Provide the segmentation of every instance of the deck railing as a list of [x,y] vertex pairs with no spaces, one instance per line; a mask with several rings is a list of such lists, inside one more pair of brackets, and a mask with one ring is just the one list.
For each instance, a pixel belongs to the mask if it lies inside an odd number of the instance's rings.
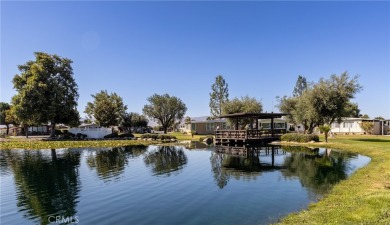
[[243,139],[241,140],[248,139],[258,139],[267,137],[271,137],[271,135],[269,132],[258,130],[216,130],[215,133],[215,138],[218,139],[239,139],[237,140]]

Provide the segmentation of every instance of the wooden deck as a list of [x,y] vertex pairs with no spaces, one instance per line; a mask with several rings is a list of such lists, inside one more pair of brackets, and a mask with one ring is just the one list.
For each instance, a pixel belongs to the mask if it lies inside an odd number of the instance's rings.
[[218,144],[237,144],[256,143],[260,143],[265,144],[280,139],[280,136],[276,134],[266,133],[264,131],[258,130],[216,130],[215,133],[215,142]]

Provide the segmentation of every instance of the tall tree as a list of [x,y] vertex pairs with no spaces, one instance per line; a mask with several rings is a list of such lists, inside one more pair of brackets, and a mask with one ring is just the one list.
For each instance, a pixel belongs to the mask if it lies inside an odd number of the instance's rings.
[[0,123],[1,125],[5,125],[6,127],[6,133],[8,136],[9,130],[9,124],[10,124],[6,119],[7,111],[10,110],[10,105],[8,103],[4,102],[0,102]]
[[94,95],[90,95],[94,98],[94,102],[88,102],[84,112],[86,113],[89,119],[97,123],[102,126],[106,127],[111,126],[116,126],[120,123],[121,117],[126,111],[127,107],[123,102],[122,98],[114,92],[115,93],[108,94],[107,90],[103,90],[98,93]]
[[303,124],[306,132],[311,133],[316,126],[323,125],[329,125],[335,121],[340,121],[342,117],[354,115],[360,111],[355,103],[351,103],[350,101],[354,96],[358,92],[363,88],[357,82],[358,76],[352,77],[351,79],[346,71],[339,76],[333,75],[328,79],[321,78],[319,82],[315,84],[310,88],[306,89],[301,95],[293,97],[283,97],[279,105],[281,112],[290,113],[291,121],[296,124]]
[[171,96],[167,94],[161,95],[155,94],[150,97],[146,100],[149,102],[149,105],[145,105],[143,109],[143,113],[150,118],[157,121],[162,126],[164,133],[167,133],[167,129],[174,124],[176,120],[181,120],[186,112],[187,108],[183,102],[178,98],[174,96]]
[[[262,111],[262,103],[255,98],[252,98],[248,96],[244,96],[246,97],[237,98],[237,97],[227,102],[223,105],[223,113],[225,114],[240,113],[261,113]],[[241,119],[238,121],[241,128],[242,129],[244,129],[246,125],[252,122],[251,119]],[[234,121],[230,121],[231,124]]]
[[147,125],[149,121],[145,116],[137,113],[131,113],[132,117],[132,123],[134,127],[147,127]]
[[294,97],[301,96],[306,89],[307,91],[308,86],[307,83],[306,78],[300,75],[299,75],[295,86],[294,88],[293,95]]
[[[17,117],[21,124],[25,126],[50,122],[51,126],[51,136],[55,136],[55,125],[59,123],[74,125],[79,123],[79,114],[76,108],[79,95],[76,82],[73,77],[73,70],[71,66],[72,61],[66,58],[41,52],[35,52],[35,60],[26,62],[25,64],[17,66],[21,75],[15,75],[13,79],[13,83],[17,93],[12,99],[12,103]],[[26,129],[26,134],[28,133]]]
[[225,80],[221,75],[218,75],[215,80],[215,82],[211,87],[212,91],[210,94],[210,103],[209,101],[210,111],[212,116],[215,117],[221,116],[223,104],[227,102],[228,100],[229,95],[228,90],[228,85]]

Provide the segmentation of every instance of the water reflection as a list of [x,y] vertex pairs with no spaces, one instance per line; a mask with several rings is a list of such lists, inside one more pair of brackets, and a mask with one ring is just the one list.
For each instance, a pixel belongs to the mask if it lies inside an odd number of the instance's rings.
[[[312,149],[305,147],[282,147],[282,150],[275,146],[270,146],[266,147],[260,146],[216,146],[214,154],[212,153],[210,159],[212,171],[214,175],[214,179],[218,187],[222,189],[227,185],[230,178],[249,180],[254,179],[260,176],[262,172],[269,171],[280,170],[284,178],[292,179],[299,178],[302,186],[308,188],[314,197],[326,193],[335,183],[347,178],[348,165],[351,158],[356,157],[356,154],[345,152],[339,152],[328,149],[320,151],[320,148]],[[275,156],[281,156],[284,158],[280,162],[275,163]]]
[[67,217],[73,216],[77,213],[76,208],[78,201],[80,186],[80,182],[78,168],[80,164],[80,152],[76,150],[61,150],[59,154],[56,150],[52,149],[50,152],[46,150],[32,151],[1,150],[5,156],[7,164],[13,172],[16,186],[17,205],[25,218],[33,220],[41,224],[49,224],[48,216],[59,215]]
[[138,157],[143,154],[147,151],[147,146],[129,146],[117,147],[106,149],[95,150],[91,152],[87,157],[87,164],[89,168],[96,170],[99,177],[105,181],[110,181],[113,177],[113,179],[117,179],[123,173],[125,168],[129,162],[129,159]]
[[[255,179],[260,176],[262,172],[267,171],[279,170],[285,167],[274,164],[274,159],[275,155],[284,154],[284,152],[280,150],[275,146],[266,147],[254,146],[215,146],[215,152],[211,154],[210,160],[215,182],[220,189],[224,188],[228,183],[229,179],[232,177],[237,180],[241,179],[248,180]],[[271,160],[261,161],[264,156],[271,157]],[[261,157],[262,151],[264,155]]]
[[182,148],[171,146],[159,146],[156,150],[149,152],[144,158],[145,166],[150,167],[154,175],[164,175],[169,176],[173,173],[181,170],[187,162],[187,157]]
[[350,160],[355,154],[334,151],[327,149],[320,151],[320,149],[311,149],[299,147],[289,147],[291,154],[285,158],[284,163],[287,169],[282,171],[283,175],[287,178],[293,178],[298,177],[303,187],[305,187],[319,195],[322,195],[328,191],[333,185],[342,180],[347,178],[347,166]]

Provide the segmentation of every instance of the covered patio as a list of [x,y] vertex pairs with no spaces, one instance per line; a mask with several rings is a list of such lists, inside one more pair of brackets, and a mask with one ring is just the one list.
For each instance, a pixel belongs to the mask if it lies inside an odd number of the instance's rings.
[[[265,143],[273,141],[279,138],[275,135],[274,124],[274,119],[289,115],[284,113],[235,113],[233,114],[228,114],[220,116],[219,118],[224,118],[229,119],[234,122],[232,123],[233,129],[221,130],[215,130],[215,139],[216,143],[224,144],[225,143],[243,143],[256,142]],[[271,119],[271,123],[270,132],[266,133],[259,128],[259,119]],[[239,122],[243,119],[249,121],[247,129],[243,129],[239,127],[240,123]]]

